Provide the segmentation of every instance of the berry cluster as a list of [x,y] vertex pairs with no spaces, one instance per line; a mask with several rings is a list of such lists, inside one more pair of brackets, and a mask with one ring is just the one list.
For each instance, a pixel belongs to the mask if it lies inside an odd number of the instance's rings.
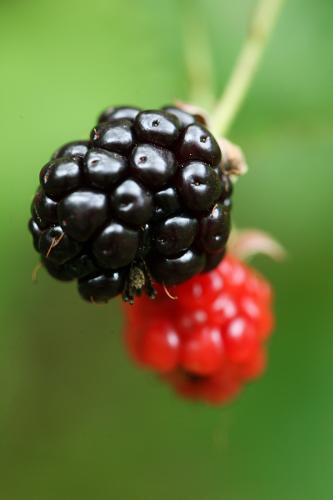
[[150,297],[156,295],[150,277],[160,284],[171,285],[182,283],[198,273],[213,269],[222,260],[230,229],[230,214],[232,185],[226,171],[221,165],[221,153],[218,143],[197,117],[175,107],[169,106],[160,110],[144,111],[131,107],[110,108],[103,112],[88,141],[80,141],[67,144],[60,148],[40,172],[40,185],[32,204],[32,217],[29,224],[36,250],[40,253],[43,264],[52,277],[65,281],[77,279],[80,295],[90,302],[105,302],[122,292],[125,301],[133,302],[134,296],[145,290]]
[[[228,254],[217,268],[210,272],[195,277],[185,283],[160,292],[156,301],[152,305],[145,297],[132,307],[124,306],[127,320],[125,335],[128,350],[139,364],[157,372],[178,392],[187,397],[217,404],[226,401],[236,395],[244,383],[260,375],[265,368],[265,342],[272,331],[273,321],[271,306],[272,297],[269,284],[250,268]],[[176,296],[171,300],[171,293]]]

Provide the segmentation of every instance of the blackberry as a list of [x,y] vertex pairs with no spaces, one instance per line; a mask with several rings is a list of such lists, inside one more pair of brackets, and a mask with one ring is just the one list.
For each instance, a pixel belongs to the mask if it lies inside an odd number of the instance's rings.
[[160,110],[141,110],[136,107],[123,106],[105,109],[90,135],[90,140],[70,142],[58,149],[40,172],[40,185],[32,203],[29,227],[36,250],[40,253],[42,262],[50,275],[62,281],[77,280],[81,297],[92,302],[104,302],[121,293],[125,301],[133,302],[135,296],[145,291],[150,297],[155,296],[152,280],[167,285],[182,283],[196,274],[210,270],[217,266],[223,257],[230,229],[230,215],[232,186],[228,173],[222,170],[221,152],[217,142],[198,117],[174,106],[166,106]]

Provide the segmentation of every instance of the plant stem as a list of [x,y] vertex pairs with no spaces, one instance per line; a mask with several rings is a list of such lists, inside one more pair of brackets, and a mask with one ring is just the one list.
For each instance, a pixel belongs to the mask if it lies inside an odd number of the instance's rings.
[[211,127],[212,132],[216,134],[225,136],[228,132],[234,120],[249,89],[257,69],[264,50],[267,44],[269,37],[273,30],[284,0],[258,0],[255,12],[251,21],[247,37],[239,55],[231,75],[224,91],[216,106],[212,116]]

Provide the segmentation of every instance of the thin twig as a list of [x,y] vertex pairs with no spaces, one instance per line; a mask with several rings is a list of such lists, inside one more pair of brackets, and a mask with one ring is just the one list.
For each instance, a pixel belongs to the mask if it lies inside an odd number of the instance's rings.
[[212,132],[216,134],[225,136],[229,130],[234,119],[242,103],[251,84],[259,64],[261,57],[266,46],[270,35],[272,33],[284,0],[259,0],[250,25],[248,35],[242,48],[231,75],[221,98],[218,102],[212,117],[211,126]]

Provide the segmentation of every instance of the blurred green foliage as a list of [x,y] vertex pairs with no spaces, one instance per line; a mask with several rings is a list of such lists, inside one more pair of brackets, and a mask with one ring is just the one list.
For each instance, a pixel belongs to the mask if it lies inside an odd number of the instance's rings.
[[[286,246],[290,255],[282,266],[261,258],[255,262],[275,285],[278,326],[271,344],[269,373],[259,382],[249,387],[234,404],[225,408],[211,408],[179,400],[151,374],[137,370],[128,360],[122,346],[120,307],[116,302],[106,307],[91,307],[79,300],[74,286],[57,284],[41,272],[37,286],[31,283],[31,270],[37,261],[25,226],[39,169],[57,146],[69,140],[86,137],[99,111],[109,104],[131,103],[149,107],[160,106],[177,98],[187,100],[188,84],[182,52],[184,13],[193,8],[194,2],[140,0],[65,0],[13,0],[0,3],[1,228],[0,445],[1,497],[7,500],[135,499],[230,500],[331,499],[333,494],[332,464],[333,414],[332,385],[333,338],[332,331],[332,165],[333,59],[332,0],[298,0],[288,1],[254,84],[230,136],[245,149],[251,170],[237,185],[234,216],[239,227],[257,226],[270,232]],[[219,90],[227,78],[243,38],[254,2],[250,0],[204,0],[199,6],[201,19],[209,29]]]

